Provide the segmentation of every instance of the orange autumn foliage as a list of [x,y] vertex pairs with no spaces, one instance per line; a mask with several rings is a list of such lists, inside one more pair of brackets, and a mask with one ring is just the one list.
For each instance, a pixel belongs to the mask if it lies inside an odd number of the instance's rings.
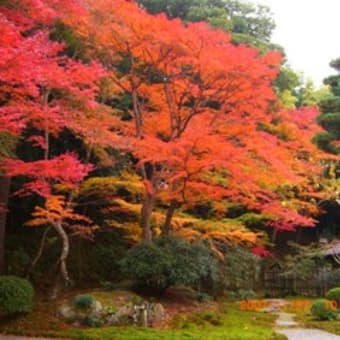
[[[309,140],[317,127],[314,121],[315,111],[271,112],[271,103],[276,100],[271,84],[279,70],[281,56],[275,52],[270,52],[263,56],[255,49],[242,45],[236,46],[231,43],[229,34],[222,31],[210,29],[206,23],[192,23],[185,25],[178,20],[169,20],[163,15],[151,16],[132,1],[86,0],[89,12],[80,18],[68,18],[68,22],[84,41],[89,55],[99,59],[108,71],[108,88],[105,93],[112,92],[115,99],[128,97],[131,104],[116,114],[116,123],[113,128],[117,134],[117,144],[136,157],[145,189],[142,210],[142,229],[150,229],[150,219],[157,199],[170,206],[192,205],[209,200],[220,200],[224,198],[242,203],[252,210],[265,213],[273,217],[270,225],[276,228],[291,230],[298,226],[313,226],[315,222],[309,215],[315,215],[317,211],[306,197],[297,197],[288,204],[280,192],[280,187],[299,187],[313,195],[313,177],[317,177],[322,170],[318,163],[320,154]],[[209,179],[213,173],[218,174],[223,169],[226,173],[223,183],[214,183]],[[305,118],[310,125],[303,124]]]

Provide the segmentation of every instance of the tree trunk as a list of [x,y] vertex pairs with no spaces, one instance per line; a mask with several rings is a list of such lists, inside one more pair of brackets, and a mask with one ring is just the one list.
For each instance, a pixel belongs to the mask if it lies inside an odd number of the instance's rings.
[[30,267],[27,272],[26,277],[30,277],[36,265],[40,259],[43,253],[46,242],[47,237],[48,233],[51,229],[50,225],[49,227],[48,227],[44,230],[40,244],[37,253],[32,262]]
[[132,96],[133,110],[135,117],[135,126],[136,136],[137,138],[141,138],[142,134],[142,127],[143,123],[142,116],[138,103],[138,96],[136,90],[133,90],[132,92]]
[[5,238],[6,228],[7,208],[8,200],[10,188],[11,178],[7,176],[0,176],[0,274],[4,273],[5,269]]
[[69,248],[70,248],[68,235],[67,234],[62,226],[61,222],[59,221],[53,224],[53,226],[58,234],[62,242],[62,250],[59,259],[59,268],[56,280],[51,295],[51,299],[56,299],[59,293],[63,286],[66,286],[69,282],[70,281],[67,268],[66,261],[68,257],[69,253]]
[[272,234],[271,237],[271,242],[275,243],[276,241],[277,236],[278,232],[278,230],[276,229],[274,229]]
[[174,215],[174,213],[177,207],[177,202],[173,201],[171,201],[170,205],[167,211],[166,218],[163,226],[162,233],[164,235],[169,235],[172,233],[171,222]]
[[155,202],[155,195],[152,193],[146,192],[146,197],[143,203],[141,211],[141,221],[142,235],[143,241],[147,242],[151,242],[152,240],[151,221],[151,217],[153,210]]

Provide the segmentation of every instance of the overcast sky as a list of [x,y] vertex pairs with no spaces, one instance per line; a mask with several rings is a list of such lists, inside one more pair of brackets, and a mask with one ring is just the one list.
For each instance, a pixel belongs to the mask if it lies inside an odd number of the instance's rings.
[[289,63],[295,70],[301,71],[305,74],[306,78],[310,78],[318,85],[322,84],[322,79],[335,72],[328,65],[331,60],[340,57],[340,0],[324,0],[320,1],[306,0],[248,0],[251,2],[255,2],[267,5],[271,8],[277,26],[272,38],[272,41],[281,45],[285,48]]

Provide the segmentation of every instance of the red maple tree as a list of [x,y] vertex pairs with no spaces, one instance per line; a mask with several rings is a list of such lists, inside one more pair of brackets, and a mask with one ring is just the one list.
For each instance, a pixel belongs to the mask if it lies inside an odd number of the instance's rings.
[[[151,240],[150,217],[158,198],[168,203],[169,210],[164,229],[168,229],[174,209],[183,203],[194,202],[205,197],[217,198],[228,196],[231,200],[240,201],[249,207],[272,215],[276,228],[291,229],[298,225],[313,225],[313,220],[301,215],[298,208],[285,207],[277,191],[281,183],[307,182],[305,174],[320,171],[318,166],[297,157],[302,144],[312,153],[316,152],[307,138],[299,140],[296,135],[292,140],[285,140],[273,132],[259,127],[273,125],[274,115],[270,113],[269,103],[275,99],[270,83],[277,74],[281,59],[279,53],[271,52],[263,56],[255,49],[244,46],[234,46],[230,41],[230,36],[224,32],[210,29],[205,23],[183,25],[179,20],[168,20],[164,15],[152,16],[146,13],[133,2],[119,1],[88,1],[89,13],[80,24],[74,25],[76,31],[88,44],[89,53],[99,58],[110,72],[110,90],[119,98],[129,98],[131,104],[122,114],[122,120],[117,112],[117,122],[115,127],[125,146],[139,161],[138,165],[145,187],[141,216],[144,240]],[[227,172],[226,187],[217,186],[204,180],[206,173],[223,167]],[[286,121],[291,134],[298,133],[301,128],[292,115],[281,113],[280,117]],[[279,127],[284,130],[284,123]]]
[[[56,19],[63,13],[68,15],[73,11],[79,15],[81,8],[73,1],[52,1],[24,0],[13,2],[0,8],[0,51],[2,55],[0,63],[0,131],[27,138],[27,142],[31,142],[32,147],[40,149],[41,159],[26,162],[19,159],[1,159],[1,167],[7,176],[25,176],[27,183],[16,193],[21,195],[36,194],[45,199],[45,208],[37,207],[37,212],[45,211],[45,218],[35,219],[31,225],[50,223],[61,238],[63,245],[59,260],[60,273],[65,282],[69,280],[66,264],[69,248],[68,236],[64,228],[70,226],[75,232],[84,231],[83,225],[88,226],[87,231],[91,231],[91,222],[74,212],[73,197],[78,185],[92,169],[92,165],[81,163],[77,155],[71,153],[57,154],[49,149],[51,138],[57,138],[66,127],[77,136],[83,137],[88,146],[98,141],[92,135],[101,131],[109,133],[105,124],[98,127],[97,121],[92,123],[94,113],[98,114],[99,106],[95,98],[99,90],[99,80],[105,73],[98,63],[85,64],[68,58],[63,52],[65,47],[62,43],[51,41],[49,35]],[[79,224],[81,220],[84,225]]]

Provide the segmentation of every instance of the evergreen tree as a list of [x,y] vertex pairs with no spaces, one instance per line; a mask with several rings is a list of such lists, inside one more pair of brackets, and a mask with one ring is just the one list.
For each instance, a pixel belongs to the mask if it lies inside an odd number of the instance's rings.
[[314,139],[314,140],[319,147],[324,150],[331,153],[336,154],[340,154],[340,57],[330,63],[330,66],[334,68],[339,74],[330,76],[324,80],[324,84],[329,86],[331,91],[330,95],[324,98],[319,102],[319,106],[321,113],[317,119],[318,123],[327,131],[317,134]]

